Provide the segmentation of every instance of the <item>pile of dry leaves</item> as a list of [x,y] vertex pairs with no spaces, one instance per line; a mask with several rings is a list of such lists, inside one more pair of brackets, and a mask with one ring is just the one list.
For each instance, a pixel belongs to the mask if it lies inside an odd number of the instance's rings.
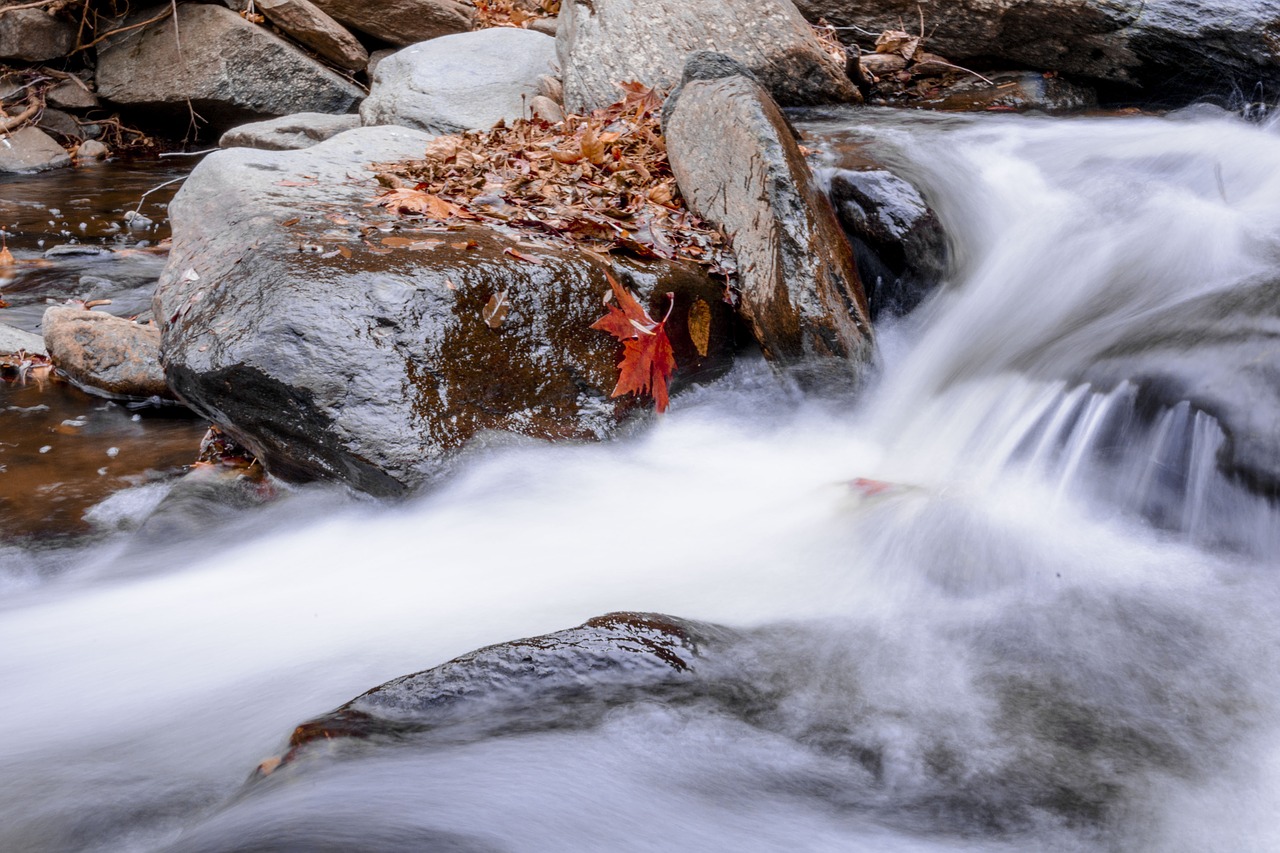
[[557,16],[560,10],[561,0],[474,0],[477,11],[475,29],[506,26],[527,27],[530,22],[538,19]]
[[379,166],[379,180],[391,189],[374,203],[393,212],[449,224],[472,222],[536,234],[553,243],[603,253],[622,251],[641,257],[694,261],[729,279],[735,268],[724,234],[688,211],[682,203],[667,158],[656,114],[662,103],[661,95],[638,83],[619,84],[625,97],[611,106],[585,117],[572,115],[553,125],[539,119],[523,119],[485,131],[435,138],[427,147],[424,159]]

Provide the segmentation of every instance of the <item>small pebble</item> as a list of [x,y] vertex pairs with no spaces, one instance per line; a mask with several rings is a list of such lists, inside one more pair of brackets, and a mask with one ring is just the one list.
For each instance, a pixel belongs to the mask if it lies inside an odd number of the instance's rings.
[[39,453],[44,454],[48,453],[52,450],[52,446],[47,445],[39,448]]
[[111,447],[107,449],[106,453],[109,457],[113,458],[119,455],[119,447]]

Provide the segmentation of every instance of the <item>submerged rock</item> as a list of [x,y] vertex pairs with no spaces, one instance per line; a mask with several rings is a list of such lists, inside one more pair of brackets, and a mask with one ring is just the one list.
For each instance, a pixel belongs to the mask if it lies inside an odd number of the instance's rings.
[[140,325],[124,318],[71,306],[53,306],[46,310],[42,322],[45,345],[55,366],[84,390],[114,399],[145,400],[150,398],[173,399],[159,362],[160,331],[153,325]]
[[71,165],[71,157],[53,138],[36,127],[26,126],[10,133],[0,140],[0,173],[29,173],[61,168]]
[[321,113],[300,113],[269,120],[241,125],[225,132],[218,142],[221,148],[243,147],[267,150],[293,150],[306,148],[346,131],[360,126],[359,116],[352,114],[336,115]]
[[[223,6],[184,3],[177,6],[176,28],[174,16],[113,38],[99,53],[97,80],[100,97],[117,105],[186,116],[192,109],[217,131],[248,120],[305,112],[346,113],[363,95],[362,89],[314,60],[263,27],[256,26]],[[157,7],[139,12],[140,20],[155,16]]]
[[718,54],[699,53],[689,61],[682,84],[664,108],[663,125],[671,166],[685,200],[697,214],[724,227],[739,265],[740,309],[766,355],[780,364],[801,368],[803,375],[854,378],[873,354],[867,304],[851,249],[824,194],[819,189],[786,120],[760,83],[736,61]]
[[1034,110],[1052,114],[1075,112],[1098,105],[1094,91],[1055,75],[1050,76],[1034,72],[1001,71],[985,74],[990,82],[973,76],[963,77],[921,98],[910,101],[913,106],[952,111],[1013,111],[1022,112]]
[[446,36],[400,50],[377,64],[369,97],[362,103],[360,111],[364,125],[396,124],[438,134],[448,134],[471,130],[487,130],[499,121],[510,121],[530,115],[530,102],[539,92],[538,78],[554,70],[555,40],[544,34],[516,28],[493,28],[470,33]]
[[710,50],[731,56],[752,71],[780,104],[790,106],[860,101],[858,92],[844,72],[843,61],[828,54],[790,0],[703,0],[697,3],[674,0],[564,0],[559,18],[557,44],[564,80],[564,103],[570,112],[583,113],[609,105],[619,98],[618,82],[638,81],[661,91],[675,86],[691,52]]
[[[456,449],[489,430],[545,439],[597,440],[609,435],[632,404],[630,398],[611,400],[619,349],[612,338],[589,327],[605,312],[600,298],[609,289],[600,262],[572,250],[521,245],[486,229],[434,230],[368,209],[378,190],[369,163],[419,156],[428,136],[402,127],[355,129],[303,151],[277,152],[231,149],[211,155],[198,166],[172,203],[173,248],[156,295],[155,309],[164,331],[163,355],[169,380],[182,399],[254,453],[273,474],[295,481],[334,479],[376,495],[401,495],[439,472]],[[650,300],[651,313],[666,313],[666,291],[678,294],[670,327],[682,376],[722,369],[734,335],[731,309],[720,298],[723,289],[698,269],[678,263],[617,264],[615,273]],[[701,299],[711,319],[708,354],[699,356],[688,332],[688,312]]]

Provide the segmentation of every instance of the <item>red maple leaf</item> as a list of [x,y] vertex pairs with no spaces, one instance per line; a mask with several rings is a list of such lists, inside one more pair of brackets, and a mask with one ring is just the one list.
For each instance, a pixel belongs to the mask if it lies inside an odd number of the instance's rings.
[[640,395],[651,394],[658,412],[665,412],[669,403],[667,381],[676,367],[673,349],[665,330],[665,325],[674,304],[674,294],[667,293],[670,303],[667,314],[662,321],[654,321],[631,293],[621,286],[615,278],[605,271],[617,304],[608,306],[608,313],[593,324],[591,328],[609,333],[624,343],[624,353],[619,365],[620,377],[611,397],[629,393]]

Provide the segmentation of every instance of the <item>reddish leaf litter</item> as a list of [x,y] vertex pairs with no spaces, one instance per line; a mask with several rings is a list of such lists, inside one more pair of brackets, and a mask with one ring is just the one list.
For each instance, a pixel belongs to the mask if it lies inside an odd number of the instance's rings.
[[562,0],[475,0],[474,4],[477,10],[475,29],[498,27],[514,27],[527,28],[531,21],[558,16]]

